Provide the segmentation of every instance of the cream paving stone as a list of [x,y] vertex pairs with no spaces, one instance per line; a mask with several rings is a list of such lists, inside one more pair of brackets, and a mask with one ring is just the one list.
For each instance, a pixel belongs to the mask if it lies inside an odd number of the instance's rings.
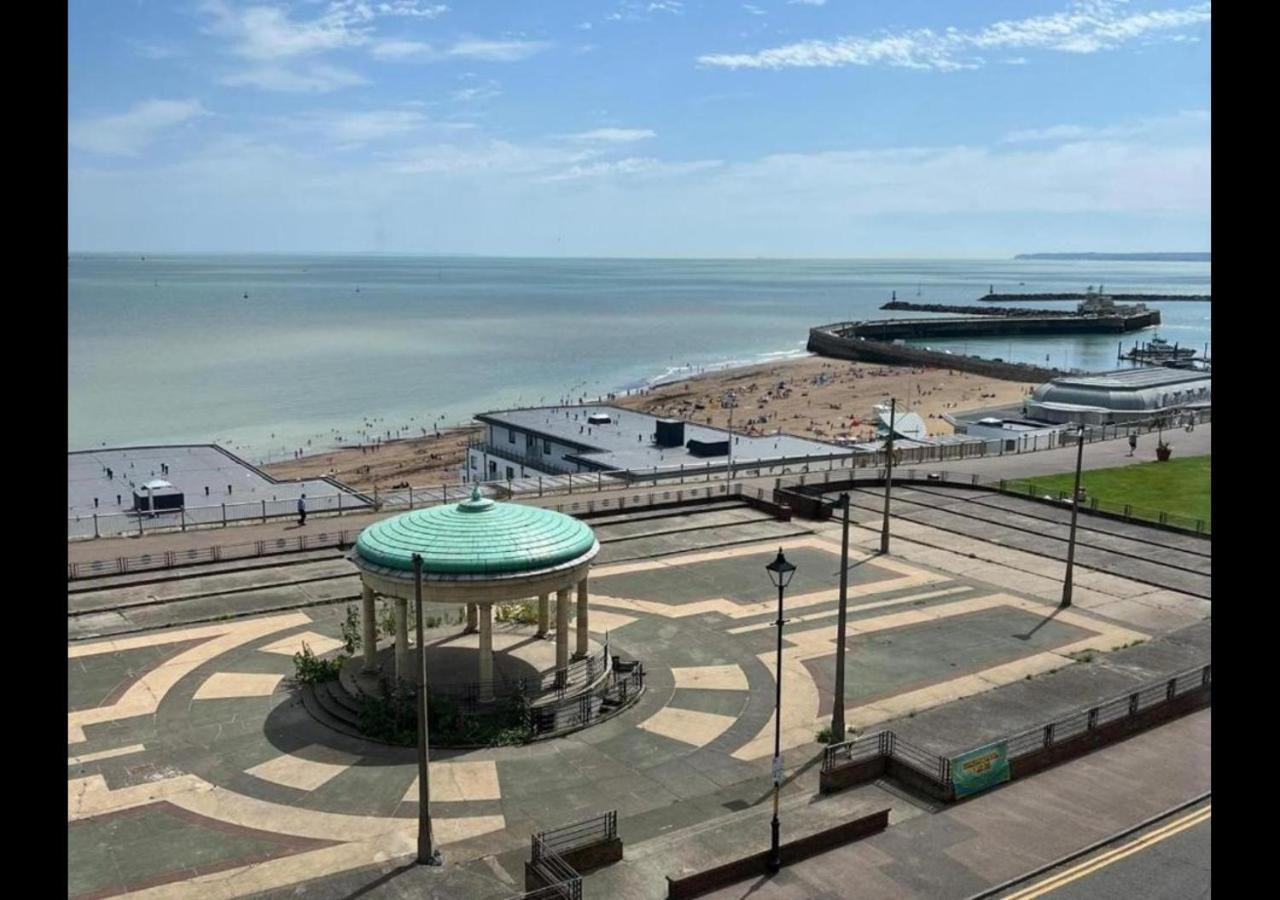
[[74,658],[205,638],[203,643],[181,653],[146,673],[136,681],[110,706],[75,711],[68,713],[68,744],[85,741],[84,726],[154,713],[160,701],[176,683],[202,664],[233,649],[272,633],[310,623],[311,619],[304,613],[295,612],[287,614],[138,636],[73,644],[68,649],[68,658]]
[[321,655],[345,646],[342,641],[310,631],[291,636],[261,647],[262,651],[291,657],[302,652],[304,642],[314,654]]
[[219,672],[209,676],[197,690],[193,697],[197,700],[259,697],[270,696],[284,678],[284,674]]
[[358,762],[361,757],[341,752],[322,745],[311,745],[293,754],[283,754],[247,770],[247,774],[271,782],[304,791],[314,791]]
[[[461,802],[485,800],[501,800],[501,794],[496,763],[492,761],[462,761],[454,762],[429,763],[430,781],[430,800],[433,805],[438,802]],[[402,802],[416,802],[418,798],[419,779],[415,776],[412,783],[402,798]]]
[[146,748],[142,743],[118,748],[69,757],[68,762],[69,766],[143,752]]
[[[846,720],[855,727],[865,727],[869,724],[981,692],[1072,663],[1068,654],[1088,649],[1105,650],[1148,638],[1147,634],[1116,626],[1071,609],[1063,610],[1010,594],[998,593],[848,622],[850,636],[879,632],[1000,607],[1010,607],[1055,619],[1091,632],[1091,636],[1048,652],[1040,653],[931,686],[858,707],[846,707]],[[836,644],[836,625],[784,634],[783,675],[788,702],[784,706],[780,731],[782,749],[792,749],[811,742],[816,731],[828,722],[818,715],[820,695],[803,661],[835,654]],[[772,754],[775,713],[757,735],[732,754],[735,758],[752,761]],[[769,651],[758,656],[771,674],[776,672],[776,651]]]
[[588,624],[590,632],[598,634],[612,633],[636,621],[635,617],[593,608],[589,612]]
[[640,723],[636,727],[697,747],[704,746],[717,738],[737,721],[735,717],[667,706],[660,710],[648,719]]
[[[925,600],[971,592],[974,588],[967,586],[958,586],[953,588],[949,588],[909,595],[888,600],[857,604],[848,608],[848,612],[862,612],[873,609],[918,602]],[[788,625],[801,624],[826,618],[837,617],[839,613],[838,608],[817,613],[788,618]],[[774,622],[767,621],[728,629],[728,634],[739,634],[774,628]]]
[[747,677],[740,667],[734,664],[694,667],[673,667],[671,671],[676,689],[686,688],[716,690],[745,691],[749,689]]

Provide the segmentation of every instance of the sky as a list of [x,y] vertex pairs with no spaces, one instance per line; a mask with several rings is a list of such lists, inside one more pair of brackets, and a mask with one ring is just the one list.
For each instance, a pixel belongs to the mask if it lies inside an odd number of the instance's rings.
[[397,0],[175,0],[71,0],[68,9],[68,243],[70,252],[479,254],[515,256],[1000,258],[1023,252],[1208,250],[1210,218],[1210,4],[1183,0],[990,0],[969,3],[853,0],[608,0],[535,3]]

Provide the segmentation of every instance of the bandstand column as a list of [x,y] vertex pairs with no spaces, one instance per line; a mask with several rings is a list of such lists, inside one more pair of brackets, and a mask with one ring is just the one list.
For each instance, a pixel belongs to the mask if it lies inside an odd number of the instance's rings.
[[476,603],[466,603],[466,624],[465,633],[471,633],[477,631],[477,617],[478,615]]
[[494,700],[493,689],[492,613],[492,603],[478,604],[479,632],[479,701],[488,702]]
[[395,609],[395,668],[397,679],[409,679],[410,675],[408,655],[408,601],[404,598],[396,598]]
[[546,638],[549,628],[549,595],[545,593],[539,595],[538,602],[538,616],[537,637]]
[[568,643],[568,636],[569,588],[563,588],[556,591],[556,668],[558,672],[567,668],[569,660]]
[[588,583],[585,577],[577,583],[577,620],[576,624],[577,638],[575,657],[579,659],[584,658],[589,654],[588,594]]
[[373,671],[376,667],[377,635],[377,628],[375,598],[373,590],[367,585],[362,585],[363,664],[364,671]]

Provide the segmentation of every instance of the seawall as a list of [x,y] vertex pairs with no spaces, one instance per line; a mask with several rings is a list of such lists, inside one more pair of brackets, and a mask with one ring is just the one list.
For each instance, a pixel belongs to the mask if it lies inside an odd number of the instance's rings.
[[916,366],[960,370],[1003,380],[1039,383],[1051,380],[1065,373],[1061,370],[1018,363],[1003,362],[890,343],[885,341],[847,337],[842,333],[857,323],[834,323],[810,329],[807,345],[809,351],[833,358],[902,366]]

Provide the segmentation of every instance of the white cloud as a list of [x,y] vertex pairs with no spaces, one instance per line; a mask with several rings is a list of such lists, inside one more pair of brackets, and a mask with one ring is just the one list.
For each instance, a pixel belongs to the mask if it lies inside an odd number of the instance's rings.
[[1149,117],[1118,125],[1088,127],[1072,124],[1062,124],[1041,128],[1015,130],[1004,135],[1000,143],[1058,143],[1088,140],[1103,141],[1139,138],[1153,142],[1185,141],[1189,139],[1208,141],[1209,111],[1204,109],[1185,110],[1170,116]]
[[402,174],[456,174],[515,175],[535,173],[581,161],[589,155],[586,151],[569,151],[564,149],[514,144],[503,140],[489,139],[463,145],[450,143],[421,146],[402,154],[388,166],[391,172]]
[[125,113],[78,120],[69,124],[69,143],[78,148],[106,155],[135,156],[170,130],[207,113],[198,99],[180,101],[164,100],[150,100],[138,103]]
[[940,32],[925,28],[885,34],[873,37],[851,36],[828,40],[808,40],[750,53],[702,55],[697,62],[707,66],[773,69],[795,67],[886,66],[943,71],[977,68],[986,63],[979,51],[1007,49],[1035,49],[1074,53],[1089,53],[1112,49],[1141,38],[1171,37],[1170,32],[1210,22],[1210,4],[1206,2],[1183,8],[1130,13],[1119,0],[1080,0],[1061,12],[1015,20],[1003,20],[975,30],[948,28]]
[[449,50],[448,55],[452,57],[476,59],[485,61],[506,62],[523,60],[544,50],[551,45],[542,41],[469,39],[457,41]]
[[816,7],[824,6],[827,0],[787,0],[788,5],[802,5]]
[[223,0],[206,0],[202,7],[214,20],[208,31],[231,40],[233,53],[250,59],[272,62],[285,58],[309,55],[364,44],[369,40],[370,28],[359,24],[372,16],[363,4],[332,3],[323,15],[305,22],[294,21],[283,9],[265,6],[232,7]]
[[502,94],[500,83],[491,79],[484,82],[457,89],[451,95],[453,100],[459,102],[480,102],[495,98]]
[[615,176],[632,177],[673,177],[721,167],[724,163],[719,160],[702,160],[682,162],[668,162],[654,158],[629,157],[624,159],[597,162],[583,165],[575,165],[564,171],[547,176],[543,180],[548,182],[577,180]]
[[587,21],[583,21],[574,26],[578,30],[589,30],[593,27],[591,22]]
[[430,57],[434,54],[431,47],[428,43],[406,40],[384,40],[373,45],[371,52],[374,57],[379,59],[396,61]]
[[437,62],[453,59],[470,59],[492,62],[514,62],[528,58],[548,48],[550,44],[542,41],[502,40],[467,38],[458,41],[448,48],[440,49],[424,42],[394,39],[380,41],[372,45],[371,52],[375,58],[387,61],[412,62]]
[[393,2],[382,2],[377,5],[377,13],[385,15],[434,19],[449,11],[449,6],[442,4],[433,4],[416,2],[416,0],[393,0]]
[[185,55],[185,51],[177,45],[159,41],[148,41],[129,39],[129,43],[137,54],[145,59],[160,60],[175,58]]
[[426,115],[411,109],[388,109],[353,112],[318,112],[303,117],[296,123],[305,130],[319,131],[328,141],[345,148],[357,147],[369,143],[418,131],[429,123]]
[[368,80],[358,73],[343,68],[322,64],[316,64],[300,69],[288,69],[278,66],[262,66],[219,78],[223,85],[238,87],[253,87],[263,90],[288,93],[326,93],[343,88],[367,84]]
[[571,140],[582,142],[627,143],[656,137],[655,131],[647,129],[600,128],[588,131],[568,135],[564,136]]
[[749,3],[747,4],[742,4],[742,9],[747,12],[753,15],[760,16],[766,15],[766,10]]

